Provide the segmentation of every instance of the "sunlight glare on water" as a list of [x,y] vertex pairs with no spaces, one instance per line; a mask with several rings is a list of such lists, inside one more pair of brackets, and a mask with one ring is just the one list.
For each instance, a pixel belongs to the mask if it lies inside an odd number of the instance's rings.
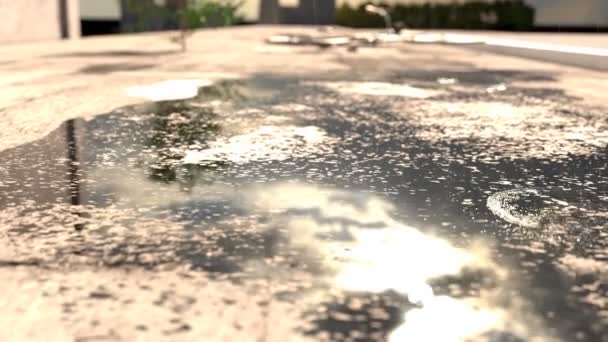
[[414,87],[406,84],[400,84],[381,82],[320,82],[316,84],[341,93],[350,94],[355,94],[377,96],[397,96],[413,98],[424,99],[439,95],[442,91]]
[[[345,192],[295,184],[283,184],[265,188],[255,194],[255,203],[269,210],[302,213],[287,219],[291,246],[304,246],[314,255],[318,255],[335,275],[328,280],[342,291],[380,293],[390,290],[395,291],[407,297],[409,301],[420,306],[404,313],[404,322],[390,334],[390,341],[459,341],[475,337],[490,331],[502,329],[519,320],[511,312],[510,323],[504,320],[510,315],[501,309],[494,309],[483,301],[455,298],[443,295],[435,295],[429,281],[436,278],[459,274],[464,268],[475,269],[491,268],[499,274],[506,272],[490,261],[483,246],[479,245],[469,249],[456,247],[445,240],[425,233],[391,218],[392,206],[381,199]],[[440,328],[435,327],[438,321],[442,323]],[[310,216],[303,213],[315,213]]]

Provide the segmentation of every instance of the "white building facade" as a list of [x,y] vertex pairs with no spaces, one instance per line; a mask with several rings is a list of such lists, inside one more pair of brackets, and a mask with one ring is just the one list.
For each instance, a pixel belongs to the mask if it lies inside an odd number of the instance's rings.
[[78,0],[0,0],[0,12],[2,16],[0,23],[0,43],[9,43],[27,41],[32,41],[74,38],[80,36],[80,23],[78,5]]

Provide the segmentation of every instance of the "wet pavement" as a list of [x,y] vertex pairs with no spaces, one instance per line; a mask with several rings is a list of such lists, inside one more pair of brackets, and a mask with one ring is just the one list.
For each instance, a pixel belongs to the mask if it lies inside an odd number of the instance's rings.
[[[162,274],[177,274],[175,289],[200,286],[180,297],[174,288],[158,298],[154,306],[169,305],[176,318],[161,334],[168,339],[212,326],[198,322],[214,292],[224,293],[218,306],[250,309],[254,324],[240,323],[236,329],[257,340],[292,339],[374,341],[608,341],[608,123],[605,109],[563,92],[550,72],[451,68],[436,70],[401,70],[379,74],[362,59],[345,60],[349,71],[300,75],[257,74],[237,79],[190,83],[179,101],[156,97],[167,95],[161,83],[129,90],[157,101],[122,107],[87,119],[70,119],[41,139],[0,152],[0,241],[6,248],[0,256],[1,268],[33,269],[37,274],[69,274],[120,270],[160,277],[146,286],[162,283]],[[107,288],[96,286],[93,274],[90,285],[66,280],[57,293],[85,291],[58,306],[68,317],[83,302],[103,309],[116,295]],[[118,326],[92,338],[115,340],[125,337]],[[143,320],[133,338],[158,327]],[[139,279],[130,301],[136,301],[147,280]],[[282,320],[296,323],[273,338],[269,331],[283,329]],[[202,312],[190,317],[194,303],[202,303]],[[216,328],[236,322],[218,317]],[[198,286],[189,282],[200,275],[204,280]],[[86,329],[92,331],[104,325],[102,320]],[[231,339],[236,335],[225,333],[217,339]],[[255,303],[244,305],[249,295]],[[111,308],[120,312],[122,303]]]

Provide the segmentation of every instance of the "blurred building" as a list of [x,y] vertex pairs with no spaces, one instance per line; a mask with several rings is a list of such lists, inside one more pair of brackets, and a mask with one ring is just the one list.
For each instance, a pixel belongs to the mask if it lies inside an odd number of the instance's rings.
[[80,36],[80,26],[78,6],[78,0],[0,0],[0,7],[2,15],[2,19],[0,22],[0,43],[7,43],[23,41],[30,41],[73,38]]
[[260,11],[259,22],[269,24],[288,24],[311,25],[330,25],[335,24],[335,17],[336,5],[335,0],[295,0],[289,1],[267,0],[261,0],[260,5]]
[[177,22],[174,14],[177,10],[177,5],[180,0],[79,0],[80,4],[82,27],[82,34],[86,36],[89,35],[134,32],[165,30],[177,28]]
[[595,28],[608,29],[608,0],[529,0],[525,1],[536,8],[536,26],[540,28],[565,29],[563,30],[574,29],[587,29],[591,31]]
[[[536,12],[535,21],[535,26],[540,29],[587,30],[592,31],[597,29],[608,30],[608,0],[523,0],[528,4],[535,8]],[[450,3],[454,0],[372,0],[372,2],[381,2],[389,4]],[[370,2],[370,0],[337,0],[338,6],[345,4],[356,6]],[[462,0],[465,1],[480,1],[478,0]]]
[[278,24],[280,21],[280,10],[281,8],[278,0],[260,0],[259,21],[260,23],[269,24]]
[[[71,38],[85,35],[154,30],[176,28],[175,17],[166,15],[167,12],[173,10],[179,0],[0,0],[3,19],[0,23],[0,43]],[[241,13],[247,21],[276,24],[307,24],[326,25],[335,23],[335,6],[344,4],[359,5],[370,0],[244,0]],[[554,30],[608,30],[608,0],[524,0],[536,9],[536,28]],[[373,2],[402,3],[452,2],[454,0],[377,0]],[[146,11],[145,17],[138,13],[143,7]]]
[[136,32],[153,31],[177,29],[178,25],[176,16],[179,6],[187,0],[120,0],[120,12],[121,10],[120,24],[121,32]]
[[120,33],[121,31],[121,25],[122,13],[120,0],[79,0],[82,36],[101,34]]

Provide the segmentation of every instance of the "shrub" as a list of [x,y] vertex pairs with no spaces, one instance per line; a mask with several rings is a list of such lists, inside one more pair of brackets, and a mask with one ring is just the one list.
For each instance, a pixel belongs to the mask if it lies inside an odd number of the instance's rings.
[[217,27],[231,25],[236,23],[240,23],[244,21],[238,14],[238,9],[242,6],[242,2],[233,0],[188,0],[186,3],[186,8],[182,8],[178,13],[178,16],[182,17],[184,26],[189,29],[195,29],[201,27]]

